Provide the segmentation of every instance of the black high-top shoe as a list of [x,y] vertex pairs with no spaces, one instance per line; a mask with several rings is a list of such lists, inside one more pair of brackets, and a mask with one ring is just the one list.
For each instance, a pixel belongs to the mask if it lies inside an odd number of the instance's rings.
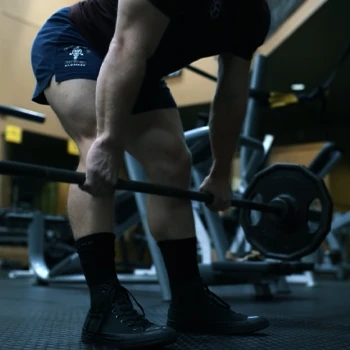
[[209,334],[225,335],[246,334],[265,329],[269,326],[269,322],[264,318],[260,316],[248,316],[234,312],[227,303],[212,292],[200,282],[195,282],[193,286],[178,292],[175,298],[173,297],[168,313],[168,320],[167,325],[179,332],[183,332]]
[[[169,327],[156,325],[147,320],[143,309],[133,296],[124,288],[114,282],[96,287],[91,293],[91,307],[86,318],[83,328],[82,335],[82,341],[85,343],[91,343],[102,344],[116,347],[119,349],[135,349],[155,347],[161,347],[172,344],[176,341],[177,336],[175,331]],[[142,314],[138,313],[134,308],[130,298],[130,295],[141,310]]]

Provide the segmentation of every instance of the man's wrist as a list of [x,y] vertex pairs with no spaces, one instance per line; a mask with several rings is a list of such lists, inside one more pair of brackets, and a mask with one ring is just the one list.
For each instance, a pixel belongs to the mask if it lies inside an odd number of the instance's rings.
[[115,149],[121,147],[123,142],[122,141],[121,137],[118,136],[120,135],[115,135],[109,132],[101,132],[103,133],[98,133],[96,141],[98,142],[100,146],[106,149]]
[[223,180],[228,181],[231,173],[231,164],[224,163],[214,162],[210,172],[210,177],[220,180]]

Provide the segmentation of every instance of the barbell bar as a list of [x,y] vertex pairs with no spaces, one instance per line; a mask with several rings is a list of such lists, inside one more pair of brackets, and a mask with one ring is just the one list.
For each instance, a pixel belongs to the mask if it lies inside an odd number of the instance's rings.
[[[322,242],[330,230],[332,217],[333,203],[324,182],[307,168],[296,164],[281,164],[272,165],[257,173],[241,198],[232,198],[231,205],[240,209],[240,223],[245,233],[246,238],[252,246],[268,257],[283,260],[295,260],[314,252]],[[41,178],[51,181],[83,185],[87,176],[83,173],[57,168],[10,161],[0,161],[0,174],[12,176],[23,176]],[[213,200],[213,195],[206,193],[181,189],[144,182],[118,179],[114,189],[182,199],[192,200],[210,204]],[[319,209],[315,211],[311,206],[316,199],[319,203]],[[256,218],[256,213],[260,213],[260,217]]]
[[[80,185],[84,184],[86,177],[85,173],[62,169],[12,161],[0,161],[0,173],[4,175],[19,176],[27,176],[46,179],[50,181],[67,183]],[[187,199],[204,203],[209,204],[213,202],[213,195],[208,193],[186,190],[152,183],[128,180],[118,179],[114,187],[115,190],[121,190],[141,193],[168,197],[182,199]],[[284,208],[278,205],[262,203],[240,199],[232,198],[231,202],[231,206],[270,213],[279,216],[285,215]]]

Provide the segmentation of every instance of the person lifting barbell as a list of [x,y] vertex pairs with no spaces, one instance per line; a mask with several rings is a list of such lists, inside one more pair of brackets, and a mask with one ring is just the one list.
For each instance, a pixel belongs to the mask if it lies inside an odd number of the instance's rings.
[[114,264],[113,205],[112,187],[116,179],[124,151],[128,152],[142,164],[151,182],[185,189],[189,187],[191,172],[191,157],[184,141],[182,125],[176,104],[163,77],[203,57],[219,55],[219,77],[210,119],[210,131],[214,164],[200,191],[212,193],[215,199],[207,205],[213,210],[225,209],[229,204],[231,193],[229,177],[231,162],[246,111],[250,67],[253,54],[266,38],[270,23],[270,12],[266,0],[248,1],[213,0],[205,2],[174,0],[86,0],[59,11],[50,18],[39,32],[32,49],[32,63],[38,86],[33,97],[34,102],[50,105],[60,120],[64,128],[77,144],[80,154],[79,172],[86,172],[86,182],[79,184],[84,191],[77,186],[69,187],[68,212],[84,274],[91,293],[91,308],[84,325],[82,338],[87,344],[96,341],[122,348],[129,348],[168,345],[176,340],[175,330],[192,332],[224,334],[249,333],[267,328],[269,322],[263,317],[238,314],[232,310],[203,284],[197,264],[197,244],[192,209],[190,200],[150,196],[148,200],[148,225],[162,253],[168,274],[172,296],[166,327],[154,325],[133,308],[128,294],[118,281]]

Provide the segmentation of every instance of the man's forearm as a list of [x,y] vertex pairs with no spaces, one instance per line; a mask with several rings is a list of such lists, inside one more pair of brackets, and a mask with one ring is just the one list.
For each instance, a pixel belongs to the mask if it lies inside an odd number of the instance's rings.
[[238,100],[240,99],[235,100],[223,97],[222,102],[218,99],[214,100],[211,109],[209,124],[210,128],[210,134],[213,162],[211,175],[221,178],[229,178],[231,169],[232,161],[237,145],[246,111],[246,101]]
[[96,99],[97,121],[97,136],[113,144],[114,143],[123,144],[123,137],[126,133],[126,129],[130,115],[142,83],[146,67],[146,60],[126,53],[122,51],[119,52],[115,49],[111,48],[103,63],[97,83]]

